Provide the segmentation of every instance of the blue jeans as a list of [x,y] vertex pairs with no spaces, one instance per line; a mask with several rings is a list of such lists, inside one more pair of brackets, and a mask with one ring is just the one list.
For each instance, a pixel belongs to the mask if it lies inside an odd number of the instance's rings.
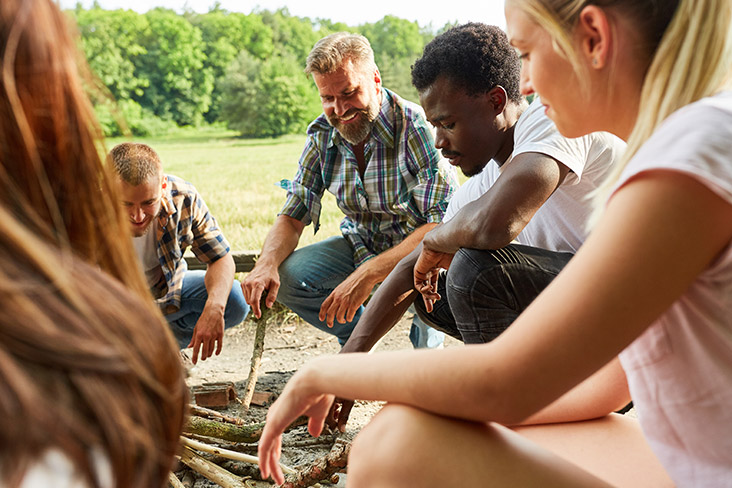
[[[347,341],[364,310],[363,306],[359,307],[352,321],[342,324],[335,322],[332,328],[319,319],[319,312],[322,304],[335,288],[347,278],[356,268],[353,259],[353,248],[343,236],[335,236],[315,244],[304,247],[293,252],[280,266],[279,270],[281,286],[278,293],[277,300],[288,307],[307,322],[319,329],[336,336],[342,346]],[[410,333],[410,339],[415,347],[438,347],[445,337],[442,333],[427,326],[415,315]]]
[[573,257],[573,253],[559,252],[515,244],[496,250],[460,249],[453,260],[447,274],[446,285],[449,308],[454,318],[454,324],[465,343],[484,343],[493,340],[509,326],[549,284]]
[[[176,312],[165,316],[181,349],[185,348],[191,341],[195,326],[202,312],[208,297],[205,285],[205,270],[190,270],[184,275],[181,299],[181,308]],[[244,298],[240,283],[235,279],[228,298],[224,314],[225,328],[230,328],[242,322],[246,317],[249,311],[249,307]]]

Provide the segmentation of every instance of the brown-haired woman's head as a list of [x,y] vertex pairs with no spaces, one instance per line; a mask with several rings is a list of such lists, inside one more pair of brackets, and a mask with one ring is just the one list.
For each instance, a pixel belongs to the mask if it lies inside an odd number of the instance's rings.
[[95,455],[110,462],[114,486],[165,487],[183,424],[187,393],[178,351],[163,319],[147,302],[98,269],[85,263],[71,252],[43,242],[0,206],[0,383],[0,484],[13,487],[44,454],[54,451],[62,453],[71,463],[80,477],[86,476],[92,487],[99,468]]

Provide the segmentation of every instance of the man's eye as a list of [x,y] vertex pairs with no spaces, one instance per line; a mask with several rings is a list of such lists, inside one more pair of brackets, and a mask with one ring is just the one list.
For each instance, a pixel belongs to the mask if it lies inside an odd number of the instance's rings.
[[443,124],[443,128],[447,129],[448,130],[452,130],[454,128],[455,124],[456,123],[450,123],[448,124]]

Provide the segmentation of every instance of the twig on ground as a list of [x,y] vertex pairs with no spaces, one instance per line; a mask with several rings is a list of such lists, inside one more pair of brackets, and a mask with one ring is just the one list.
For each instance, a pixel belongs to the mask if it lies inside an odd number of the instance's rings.
[[169,483],[172,488],[185,488],[183,484],[182,483],[173,472],[169,472]]
[[[225,449],[221,448],[183,437],[181,437],[182,444],[197,450],[214,454],[230,459],[254,464],[258,464],[258,458],[254,456]],[[280,465],[283,471],[288,474],[294,474],[295,470],[285,465],[280,463]]]
[[191,414],[200,417],[212,419],[219,419],[225,422],[240,426],[245,424],[245,420],[241,418],[237,417],[229,416],[221,413],[217,411],[206,408],[191,404],[189,404],[189,410]]
[[183,447],[180,454],[181,461],[192,469],[223,488],[246,488],[246,485],[234,475],[223,468],[209,461],[197,454],[188,447]]
[[286,481],[281,488],[302,488],[309,487],[318,482],[329,479],[333,474],[343,471],[347,465],[347,460],[351,445],[351,443],[338,440],[326,457],[317,459],[309,466],[304,469],[298,469],[296,474],[286,476]]

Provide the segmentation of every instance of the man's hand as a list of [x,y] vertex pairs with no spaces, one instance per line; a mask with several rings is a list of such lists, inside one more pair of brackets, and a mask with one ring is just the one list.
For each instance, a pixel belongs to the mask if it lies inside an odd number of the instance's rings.
[[345,428],[351,411],[354,404],[353,400],[346,400],[339,398],[335,398],[332,404],[328,415],[325,421],[327,426],[331,429],[337,429],[341,432],[345,432]]
[[414,288],[421,293],[428,313],[432,311],[434,303],[442,298],[437,291],[438,274],[440,269],[448,269],[454,255],[431,250],[424,247],[414,267]]
[[351,321],[361,305],[366,301],[377,281],[372,276],[369,270],[369,261],[359,267],[340,284],[338,285],[322,304],[319,314],[319,319],[326,322],[329,327],[333,327],[334,321],[342,324]]
[[207,304],[204,309],[195,326],[191,342],[186,347],[193,347],[192,363],[197,364],[199,353],[202,361],[214,355],[214,350],[216,355],[220,354],[223,344],[224,324],[224,308],[219,310],[209,306]]
[[261,297],[266,289],[267,293],[265,304],[267,308],[271,308],[275,303],[280,285],[280,281],[279,274],[276,267],[266,266],[259,267],[255,267],[241,284],[244,297],[246,301],[250,306],[256,318],[261,318],[261,310],[260,305]]

